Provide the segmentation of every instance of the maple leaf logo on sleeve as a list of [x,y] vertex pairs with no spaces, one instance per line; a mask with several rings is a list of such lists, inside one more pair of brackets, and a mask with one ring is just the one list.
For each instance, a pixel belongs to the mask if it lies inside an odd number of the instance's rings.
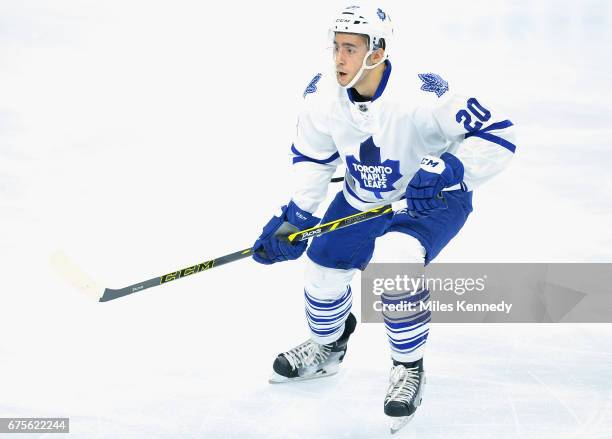
[[445,92],[449,91],[448,82],[443,79],[438,75],[434,73],[426,73],[422,74],[417,74],[423,83],[421,90],[429,92],[434,92],[438,98],[442,96]]
[[304,92],[303,97],[306,98],[307,94],[315,93],[317,90],[317,84],[321,78],[322,77],[322,73],[317,73],[307,86]]

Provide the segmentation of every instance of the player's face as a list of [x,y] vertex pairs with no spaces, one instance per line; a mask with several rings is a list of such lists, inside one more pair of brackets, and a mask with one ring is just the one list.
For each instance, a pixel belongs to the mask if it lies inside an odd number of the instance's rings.
[[346,86],[352,80],[362,67],[363,60],[368,51],[368,48],[364,37],[356,34],[336,33],[334,39],[334,58],[336,70],[336,79],[341,86]]

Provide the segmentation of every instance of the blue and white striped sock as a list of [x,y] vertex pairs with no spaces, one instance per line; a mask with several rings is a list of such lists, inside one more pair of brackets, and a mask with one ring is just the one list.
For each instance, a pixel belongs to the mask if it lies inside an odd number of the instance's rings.
[[352,292],[349,284],[342,296],[337,299],[324,300],[313,297],[305,288],[305,307],[308,324],[311,332],[311,339],[320,344],[326,344],[331,343],[339,339],[344,330],[344,324],[350,312],[352,303]]
[[413,310],[402,310],[390,311],[384,308],[383,313],[384,322],[392,353],[392,358],[398,361],[405,362],[410,362],[418,360],[423,357],[424,349],[428,335],[431,318],[431,311],[425,309],[421,309],[421,302],[424,306],[429,300],[429,290],[422,290],[416,293],[411,292],[385,293],[382,296],[383,305],[388,304],[398,305],[406,303],[410,303],[414,305]]

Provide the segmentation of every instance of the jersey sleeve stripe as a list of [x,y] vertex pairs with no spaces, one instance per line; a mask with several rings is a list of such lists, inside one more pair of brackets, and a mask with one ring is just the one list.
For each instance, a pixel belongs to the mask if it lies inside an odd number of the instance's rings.
[[465,136],[466,139],[470,137],[478,137],[482,139],[486,140],[499,145],[509,150],[511,152],[515,154],[516,146],[512,143],[503,138],[489,132],[490,131],[504,129],[513,126],[513,124],[510,120],[506,120],[501,122],[497,122],[481,130],[476,131],[468,133]]
[[504,120],[506,121],[498,122],[494,123],[483,129],[479,131],[482,132],[488,132],[493,130],[504,129],[510,127],[514,125],[510,120]]
[[475,132],[473,133],[469,133],[465,138],[472,137],[478,137],[491,142],[499,145],[509,150],[511,152],[515,154],[516,146],[510,142],[498,136],[489,133],[483,132]]
[[300,162],[307,161],[312,162],[320,164],[326,164],[330,163],[339,158],[339,152],[335,152],[333,155],[326,159],[320,160],[307,156],[303,154],[297,150],[293,144],[291,147],[291,152],[296,156],[293,159],[293,165]]

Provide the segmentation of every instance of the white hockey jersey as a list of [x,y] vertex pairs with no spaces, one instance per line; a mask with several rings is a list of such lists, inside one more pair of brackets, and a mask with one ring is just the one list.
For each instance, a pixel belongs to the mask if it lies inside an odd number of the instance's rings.
[[396,201],[403,197],[408,183],[419,168],[422,158],[426,155],[440,156],[443,152],[450,152],[461,160],[465,169],[464,180],[461,184],[447,190],[462,189],[471,190],[500,172],[507,166],[515,150],[512,122],[475,96],[456,93],[442,77],[433,73],[397,74],[388,60],[386,68],[377,91],[370,102],[355,102],[351,93],[338,85],[333,75],[317,74],[305,90],[303,107],[298,117],[297,132],[291,148],[295,182],[292,199],[302,209],[313,213],[326,196],[328,184],[338,165],[344,163],[346,168],[343,192],[348,202],[357,210],[365,210]]

